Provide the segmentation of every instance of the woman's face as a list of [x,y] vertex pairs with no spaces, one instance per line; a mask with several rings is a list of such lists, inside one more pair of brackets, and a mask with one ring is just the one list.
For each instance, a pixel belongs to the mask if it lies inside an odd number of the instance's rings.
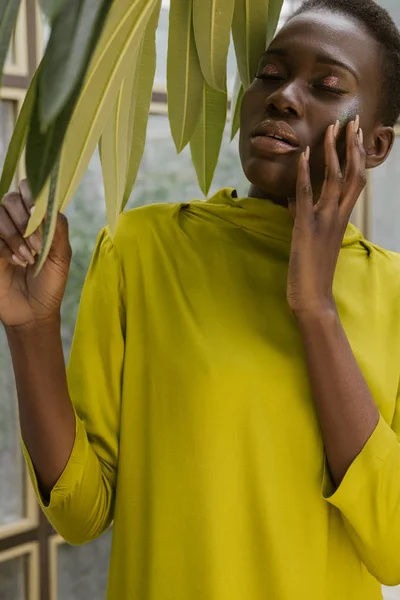
[[[253,185],[252,195],[268,196],[286,205],[288,197],[295,197],[298,158],[308,145],[311,149],[311,176],[314,192],[320,190],[325,175],[324,140],[327,128],[339,119],[341,126],[338,144],[338,152],[341,163],[345,163],[345,130],[347,125],[359,113],[365,141],[375,128],[381,90],[381,56],[378,45],[363,27],[344,16],[335,13],[307,12],[296,17],[283,27],[261,59],[256,78],[245,94],[242,107],[240,141],[240,154],[245,175]],[[275,135],[282,137],[291,144],[268,137]]]

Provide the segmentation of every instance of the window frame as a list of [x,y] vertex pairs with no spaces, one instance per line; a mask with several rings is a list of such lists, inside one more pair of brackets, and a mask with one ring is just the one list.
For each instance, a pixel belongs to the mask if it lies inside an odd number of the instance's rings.
[[28,567],[26,575],[27,579],[27,586],[26,588],[27,596],[26,600],[41,600],[40,594],[39,569],[39,547],[37,542],[31,542],[16,546],[11,548],[0,553],[0,563],[2,563],[24,557],[28,557]]

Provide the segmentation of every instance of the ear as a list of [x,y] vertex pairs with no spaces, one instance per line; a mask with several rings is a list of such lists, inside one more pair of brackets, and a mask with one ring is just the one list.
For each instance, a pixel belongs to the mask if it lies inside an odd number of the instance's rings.
[[395,140],[395,133],[392,127],[379,126],[379,127],[375,129],[370,138],[366,142],[365,146],[366,152],[366,168],[371,169],[379,166],[384,163],[390,154]]

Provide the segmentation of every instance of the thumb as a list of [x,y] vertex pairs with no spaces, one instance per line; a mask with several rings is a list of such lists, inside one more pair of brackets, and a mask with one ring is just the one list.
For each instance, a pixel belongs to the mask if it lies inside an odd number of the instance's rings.
[[57,221],[53,241],[48,256],[51,260],[70,262],[72,254],[69,238],[69,227],[67,218],[60,212],[57,217]]

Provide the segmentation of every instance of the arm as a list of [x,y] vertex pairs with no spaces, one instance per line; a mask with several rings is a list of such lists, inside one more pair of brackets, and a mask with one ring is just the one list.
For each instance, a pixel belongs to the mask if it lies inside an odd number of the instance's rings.
[[6,329],[13,362],[18,395],[20,421],[22,437],[33,462],[43,497],[48,498],[52,489],[64,470],[72,451],[75,438],[75,415],[68,392],[64,359],[61,342],[59,319],[53,319],[40,325]]
[[355,358],[336,309],[333,309],[299,316],[297,320],[305,349],[307,364],[314,400],[318,415],[331,476],[335,484],[339,486],[349,467],[365,445],[377,426],[380,416],[371,393]]
[[325,147],[327,168],[326,177],[318,203],[314,205],[310,181],[308,155],[303,155],[299,162],[295,223],[288,277],[288,302],[297,320],[305,349],[307,366],[315,404],[320,423],[327,456],[322,487],[322,493],[325,500],[340,511],[348,534],[361,560],[376,579],[387,585],[398,585],[400,581],[400,394],[391,427],[380,415],[366,382],[358,366],[340,321],[332,291],[335,269],[344,233],[364,180],[365,154],[362,135],[356,136],[357,123],[350,123],[347,132],[346,175],[342,176],[333,128],[328,129]]
[[[43,331],[32,333],[32,340],[12,335],[13,355],[22,350],[23,355],[16,359],[16,374],[19,384],[23,448],[29,471],[41,507],[58,533],[71,544],[83,544],[99,536],[111,524],[113,517],[118,457],[119,425],[124,347],[124,316],[119,263],[112,241],[104,230],[99,237],[82,295],[68,370],[66,375],[59,333],[54,324],[44,336]],[[49,495],[43,498],[41,486]],[[30,381],[23,369],[28,369]],[[39,344],[35,351],[34,340]],[[40,442],[42,436],[48,438]]]

